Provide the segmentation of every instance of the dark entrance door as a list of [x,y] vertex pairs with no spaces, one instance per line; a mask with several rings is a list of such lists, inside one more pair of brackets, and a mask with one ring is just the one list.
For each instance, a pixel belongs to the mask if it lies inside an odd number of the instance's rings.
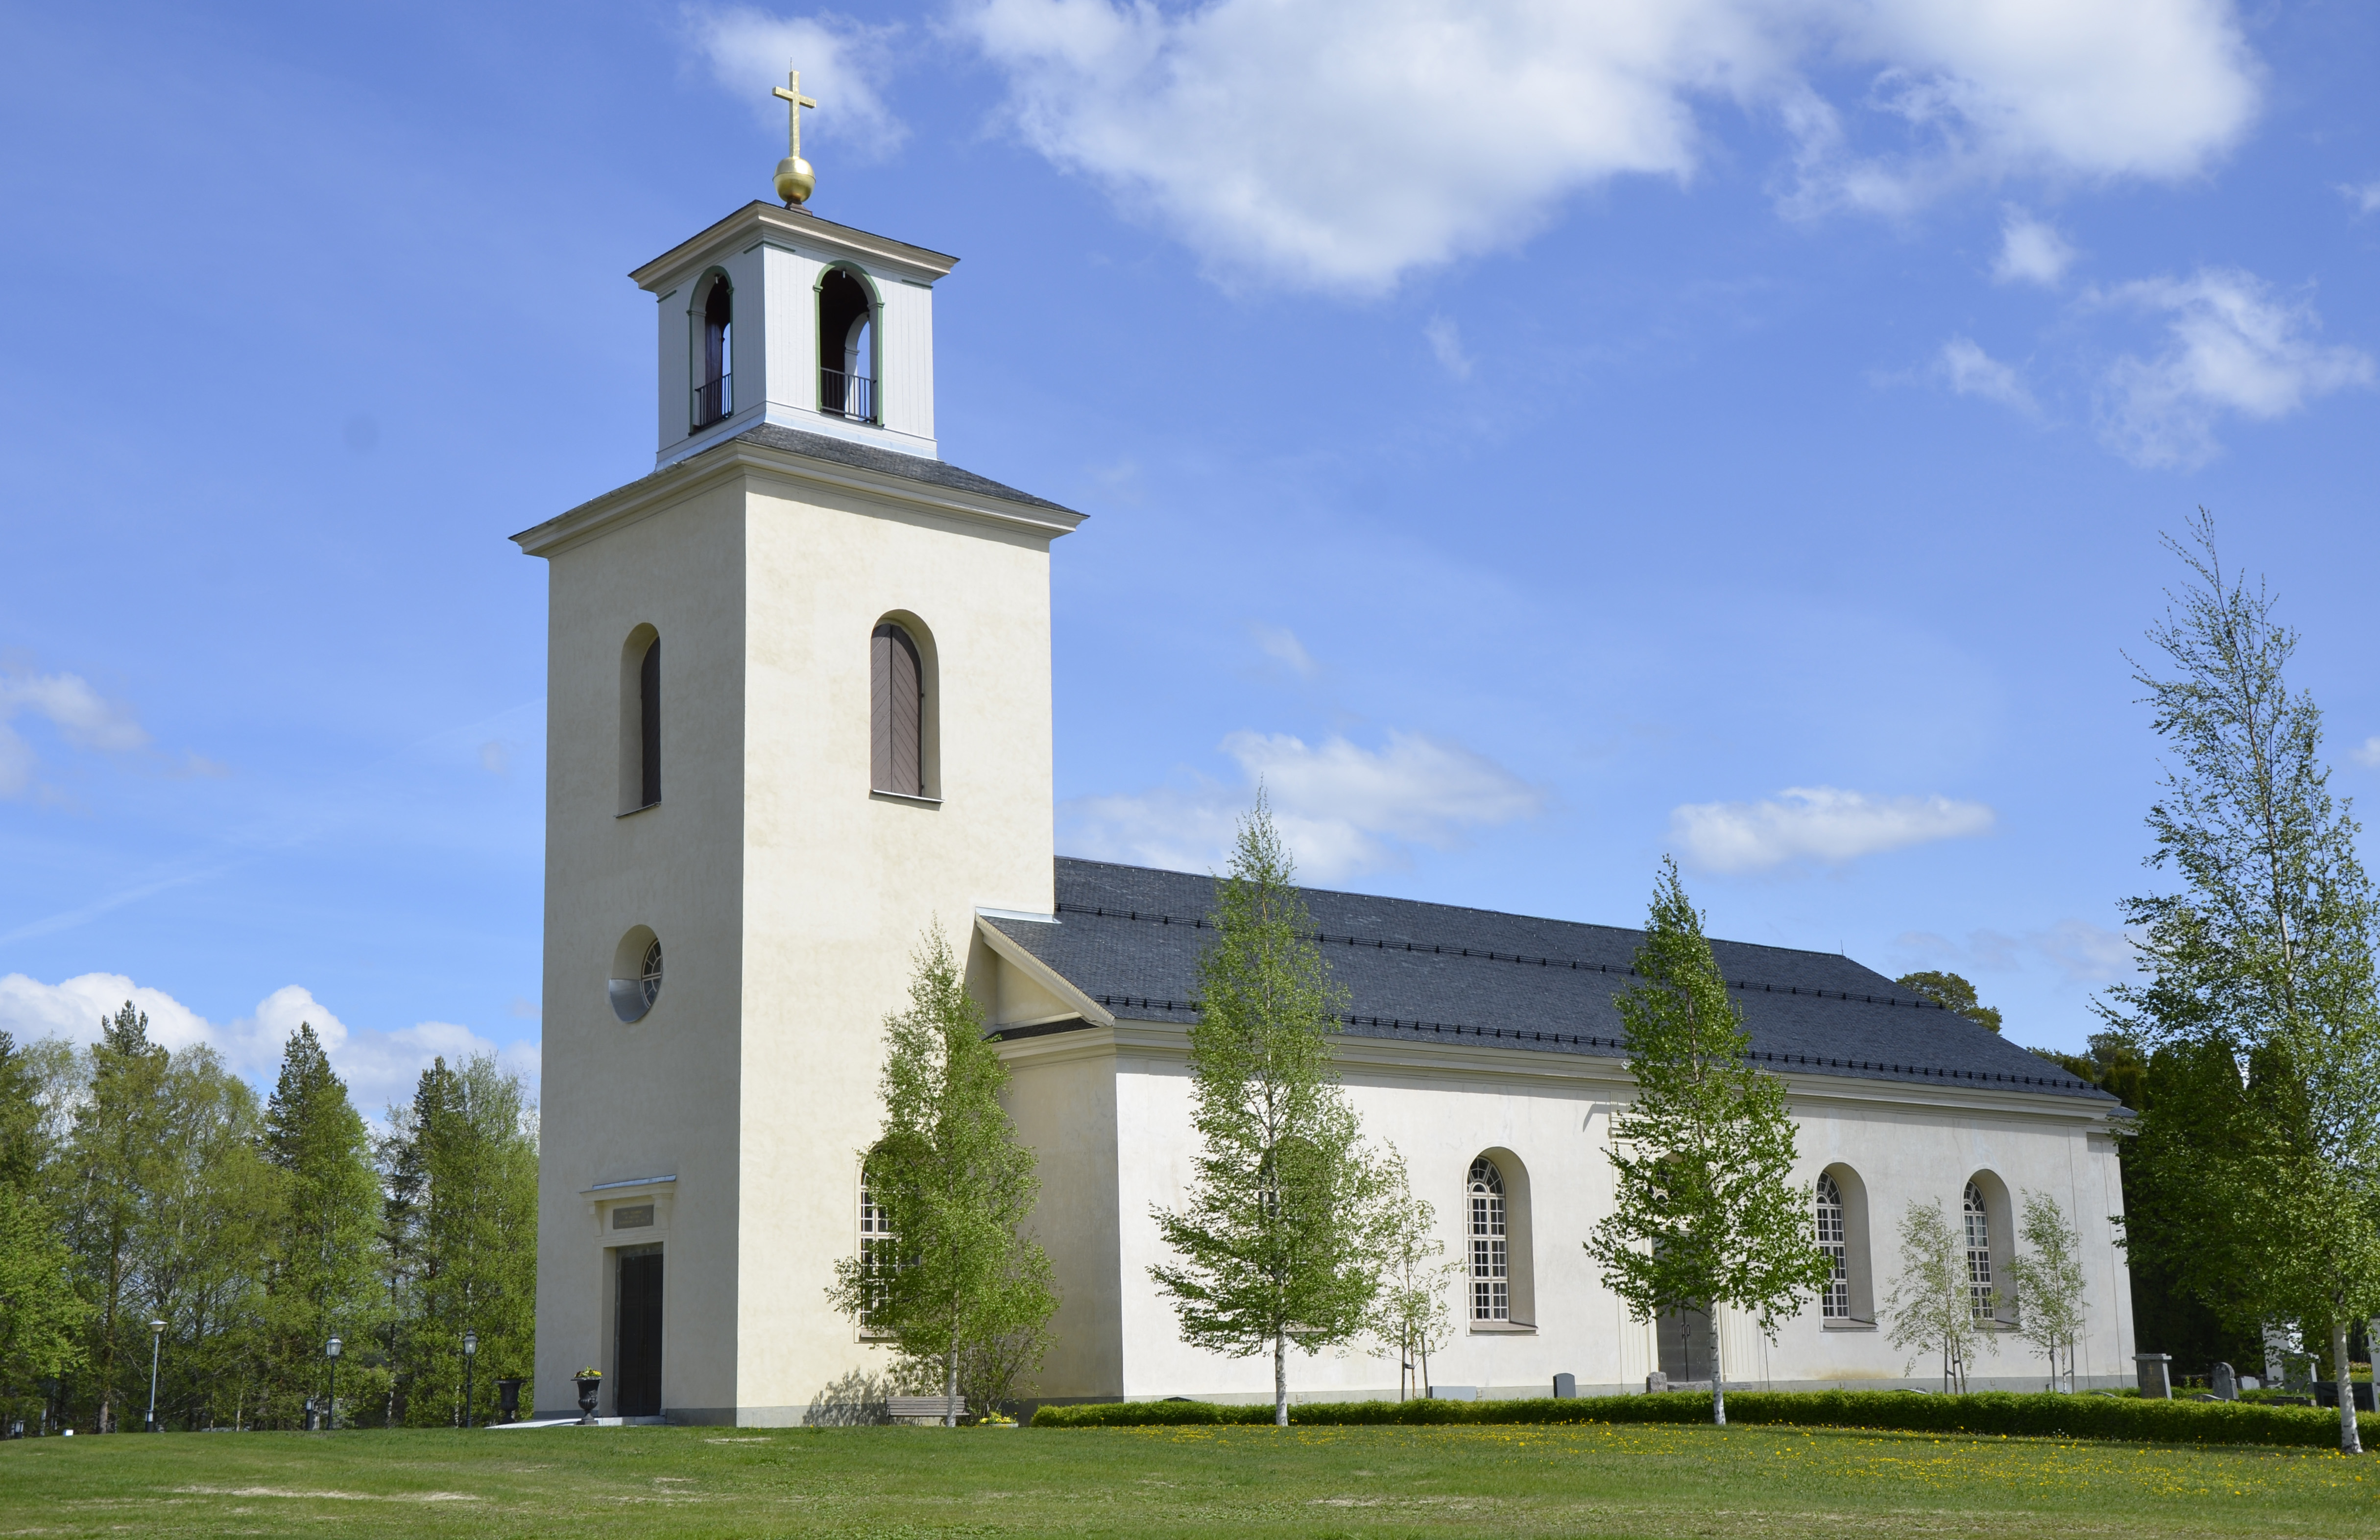
[[1709,1316],[1702,1310],[1678,1309],[1661,1315],[1656,1322],[1659,1369],[1673,1382],[1706,1382],[1710,1379]]
[[662,1406],[662,1248],[657,1245],[619,1250],[614,1410],[621,1416],[658,1416]]

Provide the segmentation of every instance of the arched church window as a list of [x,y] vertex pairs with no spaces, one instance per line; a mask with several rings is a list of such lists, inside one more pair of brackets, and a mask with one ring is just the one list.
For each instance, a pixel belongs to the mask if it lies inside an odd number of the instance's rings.
[[1964,1187],[1964,1223],[1971,1310],[1976,1322],[1986,1322],[1993,1318],[1995,1289],[1992,1260],[1989,1214],[1985,1196],[1976,1184],[1970,1181]]
[[887,621],[876,627],[871,639],[871,785],[874,790],[909,796],[926,796],[924,739],[925,713],[924,672],[917,645],[903,626]]
[[657,1003],[663,983],[662,944],[649,927],[637,926],[625,934],[615,949],[613,963],[607,987],[607,995],[617,1018],[625,1025],[642,1021]]
[[663,955],[661,942],[656,938],[649,943],[640,961],[638,978],[639,990],[645,1007],[649,1010],[658,1000],[663,979]]
[[650,806],[661,801],[661,708],[660,644],[657,636],[646,649],[638,666],[638,686],[640,807]]
[[858,1209],[859,1262],[867,1300],[860,1312],[859,1323],[863,1335],[870,1335],[880,1324],[879,1313],[888,1296],[892,1272],[897,1265],[896,1243],[891,1215],[882,1202],[880,1183],[874,1170],[863,1166]]
[[874,423],[880,421],[877,395],[877,337],[875,299],[866,282],[846,267],[830,268],[818,284],[819,317],[820,411],[855,422]]
[[1468,1177],[1472,1294],[1471,1317],[1475,1321],[1506,1321],[1510,1319],[1509,1247],[1505,1182],[1495,1162],[1482,1157],[1474,1161]]
[[1822,1319],[1848,1319],[1851,1316],[1851,1304],[1844,1200],[1840,1187],[1831,1174],[1821,1173],[1815,1188],[1815,1239],[1820,1251],[1829,1258],[1831,1272],[1821,1291]]
[[733,343],[733,288],[724,274],[713,276],[703,297],[701,316],[701,346],[694,395],[692,429],[698,430],[723,419],[734,411],[732,390]]

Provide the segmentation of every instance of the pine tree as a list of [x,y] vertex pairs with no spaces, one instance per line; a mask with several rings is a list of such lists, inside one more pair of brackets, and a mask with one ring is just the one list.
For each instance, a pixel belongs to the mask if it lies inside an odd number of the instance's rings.
[[478,1055],[451,1069],[441,1057],[420,1075],[412,1105],[397,1112],[389,1155],[392,1191],[404,1195],[405,1246],[416,1267],[398,1349],[403,1420],[413,1425],[456,1426],[465,1419],[462,1338],[469,1330],[479,1338],[470,1420],[483,1422],[499,1377],[529,1378],[533,1367],[537,1211],[536,1120],[520,1078],[502,1069],[492,1055]]
[[[2338,1382],[2346,1383],[2351,1330],[2380,1304],[2380,1000],[2373,965],[2380,906],[2357,855],[2358,822],[2327,788],[2318,708],[2285,680],[2298,635],[2275,622],[2270,594],[2224,572],[2204,509],[2183,540],[2165,540],[2192,578],[2151,636],[2171,673],[2135,665],[2158,732],[2173,757],[2147,820],[2155,845],[2146,864],[2179,877],[2181,891],[2134,898],[2124,906],[2145,980],[2110,989],[2103,1012],[2119,1032],[2159,1049],[2182,1049],[2196,1071],[2164,1082],[2143,1121],[2142,1144],[2186,1158],[2192,1173],[2127,1226],[2128,1243],[2155,1267],[2198,1280],[2204,1300],[2249,1330],[2274,1319],[2326,1323]],[[2341,1449],[2361,1450],[2350,1398],[2340,1396]]]
[[148,1018],[128,1001],[113,1019],[102,1019],[102,1038],[91,1050],[89,1092],[74,1115],[67,1153],[66,1228],[80,1295],[88,1307],[86,1357],[98,1378],[93,1431],[106,1433],[117,1428],[121,1370],[128,1358],[146,1359],[148,1330],[126,1308],[136,1279],[135,1252],[154,1167],[164,1150],[167,1110],[163,1097],[168,1053],[147,1038]]
[[1634,969],[1642,981],[1618,998],[1637,1097],[1615,1121],[1609,1156],[1618,1174],[1617,1206],[1585,1244],[1606,1282],[1642,1321],[1679,1309],[1708,1312],[1714,1422],[1726,1423],[1720,1307],[1747,1311],[1772,1340],[1780,1318],[1802,1306],[1831,1274],[1831,1261],[1815,1246],[1812,1189],[1791,1182],[1796,1142],[1782,1081],[1751,1063],[1749,1038],[1673,862],[1665,862]]
[[1038,1196],[1033,1152],[1020,1145],[998,1097],[1009,1076],[987,1034],[981,1010],[967,991],[940,925],[929,929],[914,957],[908,1009],[885,1018],[886,1055],[880,1084],[885,1110],[881,1135],[864,1159],[868,1194],[884,1213],[892,1237],[840,1264],[830,1297],[835,1306],[896,1343],[905,1379],[930,1378],[980,1414],[991,1414],[1038,1365],[1049,1341],[1047,1321],[1056,1307],[1049,1261],[1037,1241],[1021,1231]]
[[334,1333],[359,1351],[346,1354],[341,1379],[359,1405],[378,1388],[371,1361],[382,1317],[375,1239],[381,1196],[367,1129],[310,1024],[303,1023],[287,1041],[276,1085],[264,1116],[261,1152],[280,1180],[273,1248],[275,1263],[268,1305],[270,1351],[282,1397],[301,1399],[319,1386],[323,1343]]
[[1188,1033],[1195,1126],[1201,1139],[1186,1203],[1181,1210],[1151,1208],[1162,1239],[1179,1261],[1151,1267],[1149,1275],[1174,1304],[1184,1341],[1233,1357],[1273,1353],[1276,1425],[1287,1425],[1287,1351],[1292,1344],[1309,1354],[1364,1332],[1381,1286],[1382,1176],[1362,1137],[1359,1122],[1330,1070],[1341,1008],[1284,848],[1262,795],[1239,828],[1231,869],[1216,885],[1215,941],[1200,959],[1201,1014]]

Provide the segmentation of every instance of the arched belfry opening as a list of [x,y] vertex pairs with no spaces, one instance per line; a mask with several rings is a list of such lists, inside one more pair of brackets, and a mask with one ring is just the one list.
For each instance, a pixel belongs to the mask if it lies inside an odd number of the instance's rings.
[[819,285],[820,411],[857,422],[878,423],[876,303],[868,284],[849,269],[840,266],[828,269]]
[[696,430],[726,418],[734,410],[732,382],[733,356],[733,287],[724,274],[714,274],[705,283],[700,303],[700,342],[693,396],[691,427]]

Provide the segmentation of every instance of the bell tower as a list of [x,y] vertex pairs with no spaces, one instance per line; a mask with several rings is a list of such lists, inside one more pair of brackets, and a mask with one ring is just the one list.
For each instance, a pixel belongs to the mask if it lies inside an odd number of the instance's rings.
[[1049,551],[1083,515],[941,461],[934,436],[932,292],[956,259],[821,219],[799,204],[814,176],[794,137],[776,180],[787,204],[750,203],[634,272],[659,311],[656,470],[513,538],[550,571],[542,1108],[536,1406],[575,1414],[574,1372],[601,1368],[601,1413],[747,1425],[797,1423],[812,1395],[852,1368],[880,1368],[882,1351],[825,1304],[834,1263],[858,1248],[860,1154],[876,1135],[882,1017],[904,1004],[912,950],[935,924],[966,954],[979,909],[1047,916],[1053,909]]

